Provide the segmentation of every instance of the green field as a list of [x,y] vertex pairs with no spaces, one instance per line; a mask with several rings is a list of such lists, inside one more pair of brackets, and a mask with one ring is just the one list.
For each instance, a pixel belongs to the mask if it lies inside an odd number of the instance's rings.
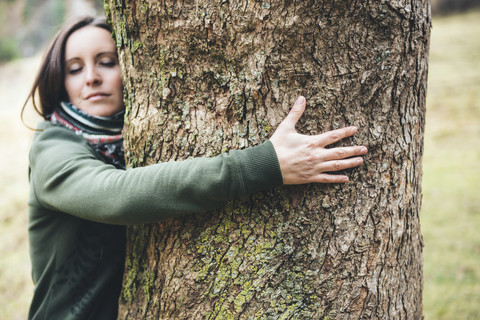
[[438,19],[434,19],[431,41],[429,78],[427,100],[427,116],[423,170],[423,200],[421,216],[421,224],[425,243],[424,254],[424,311],[426,319],[480,319],[480,126],[480,11]]
[[[424,312],[426,320],[449,319],[480,319],[480,151],[480,11],[434,19],[431,43],[424,159],[423,166],[423,201],[421,221],[425,244],[424,253]],[[25,319],[32,290],[26,233],[27,155],[31,133],[19,122],[19,111],[31,83],[39,59],[27,59],[0,66],[0,146],[1,152],[0,163],[0,319]],[[29,123],[34,126],[32,115],[28,115]]]

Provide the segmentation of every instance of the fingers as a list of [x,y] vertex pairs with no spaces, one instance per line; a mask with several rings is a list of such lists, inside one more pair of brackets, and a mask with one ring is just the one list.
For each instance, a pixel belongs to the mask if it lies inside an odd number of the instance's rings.
[[311,182],[322,183],[345,183],[349,181],[349,179],[347,176],[343,175],[338,175],[328,174],[322,173],[324,174],[320,174]]
[[337,160],[327,161],[320,164],[319,165],[318,171],[321,172],[332,172],[353,168],[359,166],[363,164],[363,158],[359,157],[358,157],[346,159],[341,160]]
[[291,130],[294,130],[296,124],[303,114],[305,109],[306,104],[306,100],[303,96],[299,96],[294,104],[294,105],[287,116],[284,120],[281,125],[286,127]]
[[349,126],[351,127],[347,127],[331,131],[318,135],[318,145],[324,147],[339,141],[345,138],[352,136],[357,132],[357,128],[353,126]]
[[281,166],[282,173],[284,180],[284,184],[324,183],[344,183],[349,181],[347,176],[339,174],[335,174],[335,172],[356,167],[363,164],[363,157],[356,157],[345,159],[325,161],[309,157],[306,159],[294,162],[294,165],[288,164],[282,168],[282,163]]
[[338,160],[352,157],[357,156],[365,155],[368,151],[366,147],[360,146],[353,146],[349,147],[342,147],[327,149],[322,149],[322,150],[325,154],[322,158],[327,161],[330,160]]
[[319,168],[320,173],[316,175],[316,176],[312,178],[312,182],[321,183],[345,183],[349,181],[349,178],[345,175],[331,174],[327,172],[333,172],[353,168],[359,166],[363,164],[363,159],[359,157],[356,158],[354,158],[343,160],[339,160],[326,162],[321,164],[321,168]]

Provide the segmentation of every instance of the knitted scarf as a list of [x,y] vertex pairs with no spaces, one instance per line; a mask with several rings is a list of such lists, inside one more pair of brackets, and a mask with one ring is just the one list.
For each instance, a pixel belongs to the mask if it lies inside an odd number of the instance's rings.
[[59,125],[67,128],[84,137],[90,145],[102,158],[105,162],[113,165],[118,168],[125,169],[125,164],[122,132],[124,113],[123,111],[110,117],[102,117],[89,115],[76,107],[70,103],[62,102],[49,117],[52,124]]

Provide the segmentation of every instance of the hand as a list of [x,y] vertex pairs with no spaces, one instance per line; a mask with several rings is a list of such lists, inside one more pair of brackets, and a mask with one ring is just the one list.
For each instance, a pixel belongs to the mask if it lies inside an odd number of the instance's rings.
[[347,137],[354,135],[357,131],[357,127],[347,127],[313,136],[303,135],[296,132],[295,125],[304,113],[306,102],[304,97],[300,96],[287,116],[282,122],[270,139],[276,151],[285,184],[326,183],[341,183],[348,182],[348,177],[344,175],[333,174],[329,173],[358,166],[362,164],[364,160],[360,156],[367,153],[367,148],[362,146],[339,147],[326,149],[325,147]]

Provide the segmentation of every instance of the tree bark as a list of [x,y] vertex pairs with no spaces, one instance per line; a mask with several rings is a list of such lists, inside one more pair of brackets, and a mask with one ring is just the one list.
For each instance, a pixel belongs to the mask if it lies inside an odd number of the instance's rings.
[[222,152],[256,145],[269,138],[300,93],[307,98],[307,109],[296,129],[302,133],[314,134],[349,125],[359,126],[359,132],[341,145],[366,145],[369,150],[364,166],[349,171],[350,183],[342,185],[319,185],[286,186],[233,201],[215,211],[128,229],[127,257],[120,318],[155,319],[422,319],[422,239],[420,231],[421,175],[429,37],[431,24],[429,0],[326,1],[255,1],[235,0],[213,1],[156,1],[110,0],[106,2],[107,16],[112,23],[123,70],[127,116],[125,133],[127,158],[130,167],[202,156],[214,156]]

